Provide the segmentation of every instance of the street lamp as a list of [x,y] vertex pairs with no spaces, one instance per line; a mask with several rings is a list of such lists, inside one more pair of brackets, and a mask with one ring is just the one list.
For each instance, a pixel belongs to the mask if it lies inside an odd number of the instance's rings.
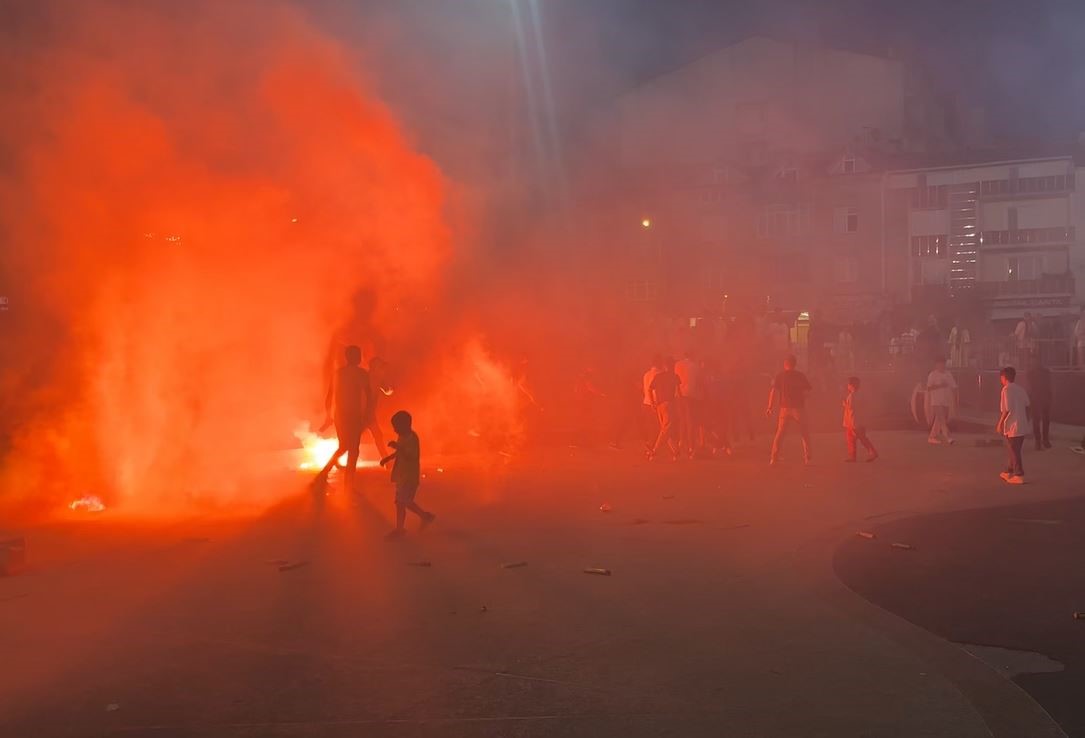
[[651,219],[649,218],[644,218],[641,222],[642,227],[646,229],[651,227],[652,223]]

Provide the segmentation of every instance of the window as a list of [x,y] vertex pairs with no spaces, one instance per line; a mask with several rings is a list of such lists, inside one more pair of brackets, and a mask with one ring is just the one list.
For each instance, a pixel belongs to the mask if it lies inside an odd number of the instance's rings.
[[981,195],[992,196],[1004,195],[1010,193],[1010,181],[1007,179],[999,180],[985,180],[980,183],[980,191]]
[[858,224],[859,220],[857,208],[851,207],[836,208],[834,220],[835,232],[849,234],[858,232]]
[[1016,207],[1010,207],[1007,211],[1007,226],[1009,231],[1018,231],[1018,211]]
[[947,256],[947,247],[948,237],[945,235],[912,236],[912,252],[914,256],[922,258],[927,257],[934,257],[941,258]]
[[856,160],[854,156],[850,155],[846,155],[842,160],[841,165],[841,173],[848,174],[855,173],[856,169]]
[[931,186],[921,186],[913,189],[911,201],[912,207],[916,209],[931,208],[944,208],[947,204],[947,197],[948,187],[945,185],[935,185]]
[[858,262],[856,258],[852,257],[837,257],[835,265],[835,280],[837,283],[850,284],[858,281]]
[[786,236],[798,236],[803,234],[805,222],[805,214],[800,208],[793,206],[776,205],[768,207],[759,217],[758,224],[758,238],[768,238]]
[[1043,276],[1044,270],[1044,256],[1041,254],[1007,257],[1006,262],[1007,266],[1006,281],[1036,280]]
[[778,180],[784,183],[794,185],[798,183],[798,169],[791,167],[780,169],[776,176]]

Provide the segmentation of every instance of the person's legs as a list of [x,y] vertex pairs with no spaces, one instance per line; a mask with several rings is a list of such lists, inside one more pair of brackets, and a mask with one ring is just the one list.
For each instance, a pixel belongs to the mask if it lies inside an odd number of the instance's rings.
[[378,456],[382,458],[386,455],[388,448],[385,443],[384,437],[378,421],[374,418],[367,427],[371,435],[378,452]]
[[857,437],[867,452],[870,458],[874,458],[878,456],[877,450],[869,439],[865,428],[859,428],[854,431]]
[[852,461],[856,460],[857,454],[856,439],[857,441],[857,434],[855,429],[850,427],[845,429],[845,435],[847,447],[847,460]]
[[930,439],[935,440],[940,440],[944,438],[948,442],[950,439],[948,424],[948,414],[949,408],[945,406],[937,405],[931,407],[934,418],[931,428]]
[[794,416],[799,428],[803,448],[804,462],[809,463],[811,460],[811,446],[809,429],[807,423],[806,414],[805,410],[793,410]]
[[1039,407],[1037,407],[1032,417],[1032,428],[1035,446],[1036,451],[1042,450],[1042,432],[1041,411]]
[[675,443],[672,437],[673,425],[673,414],[670,402],[663,402],[656,406],[656,410],[659,428],[659,432],[651,449],[651,455],[657,453],[661,446],[666,443],[670,446],[672,450],[675,450]]
[[407,506],[405,504],[397,502],[395,506],[396,508],[396,531],[404,531]]
[[1042,409],[1041,432],[1042,438],[1042,442],[1045,448],[1051,448],[1050,437],[1051,409],[1050,405],[1045,405]]
[[1012,473],[1015,476],[1024,476],[1023,461],[1023,449],[1025,436],[1018,436],[1010,439],[1010,442],[1013,456],[1014,466]]
[[772,443],[771,450],[770,461],[774,463],[778,459],[779,453],[789,420],[788,412],[782,408],[779,412],[776,432]]

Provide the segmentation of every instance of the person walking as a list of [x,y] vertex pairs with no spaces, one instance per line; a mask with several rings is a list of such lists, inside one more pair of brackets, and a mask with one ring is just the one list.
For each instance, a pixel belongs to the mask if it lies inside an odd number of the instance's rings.
[[805,406],[806,395],[811,391],[812,387],[807,377],[796,369],[797,360],[792,354],[783,361],[783,371],[776,376],[770,389],[766,412],[766,416],[771,417],[778,400],[779,408],[776,432],[772,444],[770,458],[770,465],[776,465],[779,457],[780,448],[788,426],[793,423],[797,426],[802,440],[804,463],[809,464],[811,460],[811,446]]
[[957,384],[952,374],[946,370],[946,363],[944,358],[938,357],[935,361],[932,371],[928,374],[926,388],[932,419],[928,443],[937,445],[943,442],[952,445],[955,441],[950,435],[948,421],[950,416],[951,408],[956,406],[958,389]]
[[1024,484],[1023,447],[1028,430],[1028,422],[1030,418],[1030,406],[1028,394],[1016,381],[1016,369],[1010,365],[1000,371],[1000,381],[1002,385],[1000,404],[1000,415],[995,431],[1004,436],[1008,454],[1008,463],[1007,470],[999,475],[1007,483],[1018,485]]
[[867,436],[865,418],[865,412],[860,410],[860,406],[866,403],[860,403],[857,396],[861,385],[860,378],[852,376],[847,381],[847,394],[842,403],[843,407],[843,425],[845,432],[848,454],[845,462],[857,462],[857,442],[861,443],[867,452],[867,462],[874,462],[879,456],[877,451]]
[[652,460],[662,445],[667,444],[671,451],[673,461],[677,461],[679,457],[679,447],[675,438],[676,432],[676,416],[675,407],[677,403],[679,387],[679,380],[673,369],[673,360],[664,359],[650,385],[651,398],[657,414],[659,429],[655,442],[647,453],[648,460]]
[[1050,423],[1053,398],[1051,374],[1048,368],[1044,366],[1040,356],[1036,354],[1026,375],[1026,380],[1030,402],[1032,426],[1036,451],[1051,449],[1050,436]]
[[351,344],[344,349],[345,363],[336,373],[326,396],[327,417],[321,431],[334,424],[338,440],[338,448],[314,481],[319,486],[324,485],[340,457],[345,453],[347,458],[343,476],[345,492],[353,492],[353,482],[359,455],[362,434],[367,424],[371,407],[373,403],[369,375],[360,365],[362,357],[360,347]]

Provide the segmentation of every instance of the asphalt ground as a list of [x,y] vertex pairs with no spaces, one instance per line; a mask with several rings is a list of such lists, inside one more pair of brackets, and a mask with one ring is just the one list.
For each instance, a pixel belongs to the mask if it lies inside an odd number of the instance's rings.
[[[428,459],[418,501],[440,515],[431,529],[394,543],[384,540],[391,515],[391,486],[375,470],[361,473],[362,493],[352,499],[334,485],[328,496],[310,494],[306,477],[284,471],[266,490],[277,501],[255,514],[136,519],[114,510],[12,531],[27,537],[30,570],[0,580],[0,736],[51,736],[1059,736],[1063,732],[1025,691],[951,642],[868,601],[849,573],[844,586],[833,571],[858,556],[871,578],[892,581],[936,548],[917,534],[914,551],[878,547],[855,532],[906,518],[1081,495],[1082,458],[1066,452],[1032,462],[1029,485],[1012,489],[997,479],[1003,451],[972,446],[930,447],[919,433],[874,433],[883,460],[845,466],[840,433],[815,435],[815,464],[805,468],[792,438],[779,468],[767,468],[767,437],[740,448],[729,460],[648,463],[634,451],[545,448],[512,460]],[[961,607],[943,593],[908,590],[936,612]],[[975,578],[1001,576],[997,558],[979,556]],[[1051,607],[1051,619],[1071,623],[1069,601]],[[1042,560],[1008,558],[1024,570],[1047,571]],[[1051,535],[1024,525],[1002,535]],[[608,568],[610,576],[584,573],[587,568]]]

